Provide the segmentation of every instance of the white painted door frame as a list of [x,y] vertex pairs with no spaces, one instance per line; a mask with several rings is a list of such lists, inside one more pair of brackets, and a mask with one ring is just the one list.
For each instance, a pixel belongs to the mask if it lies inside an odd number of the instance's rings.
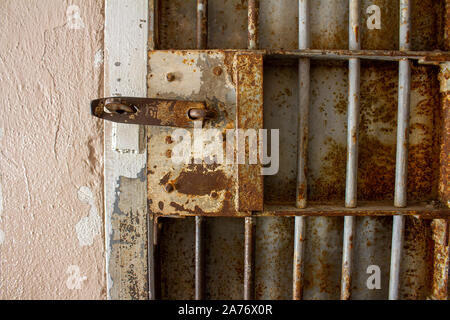
[[[146,184],[146,161],[145,126],[125,125],[105,122],[104,151],[105,232],[106,250],[107,299],[148,299],[147,235]],[[155,30],[154,7],[154,0],[105,0],[105,96],[124,96],[147,97],[147,51],[154,48],[153,30]]]

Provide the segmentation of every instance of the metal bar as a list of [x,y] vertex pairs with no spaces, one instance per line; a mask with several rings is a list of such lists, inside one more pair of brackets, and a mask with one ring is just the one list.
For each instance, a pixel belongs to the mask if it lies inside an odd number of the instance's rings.
[[257,49],[259,46],[259,0],[249,0],[248,3],[248,49],[253,50]]
[[[346,187],[345,206],[351,208],[355,208],[357,204],[357,182],[358,160],[358,142],[359,120],[360,82],[360,60],[356,58],[349,59],[349,79],[348,102],[347,156]],[[355,230],[355,217],[347,215],[344,219],[344,235],[341,286],[341,300],[349,300],[351,296],[352,261],[353,251],[353,241]],[[360,41],[360,0],[349,0],[349,50],[360,50],[361,46]]]
[[[394,203],[395,207],[406,207],[407,203],[407,169],[408,147],[409,121],[411,73],[409,60],[405,59],[399,62],[399,79],[398,102],[397,144],[396,167],[396,173]],[[395,216],[393,221],[391,261],[389,291],[389,300],[397,300],[399,295],[400,267],[403,245],[405,218],[404,216]],[[410,0],[400,0],[400,50],[410,50],[411,21],[410,12],[411,5]]]
[[393,61],[399,61],[403,59],[417,60],[421,63],[428,64],[438,64],[450,60],[450,53],[447,51],[413,51],[407,50],[403,51],[371,50],[331,50],[309,49],[303,49],[301,50],[263,50],[266,56],[274,59],[279,58],[308,58],[322,60],[347,60],[352,58],[356,58],[370,60]]
[[344,232],[343,255],[342,267],[341,290],[341,300],[349,300],[351,297],[352,271],[353,246],[353,242],[355,230],[355,217],[351,216],[346,216],[344,219]]
[[161,276],[160,253],[160,240],[162,229],[162,222],[156,217],[151,218],[149,215],[148,220],[148,244],[151,249],[148,257],[149,271],[149,300],[157,300],[161,299]]
[[208,0],[197,0],[197,20],[196,29],[197,49],[205,49],[207,48],[208,36]]
[[[296,204],[298,208],[306,208],[307,182],[307,173],[306,175],[307,165],[308,131],[309,127],[308,123],[310,100],[310,60],[307,58],[301,58],[299,61],[299,99],[298,122],[297,145],[298,150],[297,155],[297,163],[298,167],[297,174]],[[309,11],[309,0],[299,0],[299,49],[307,49],[310,45],[310,34]]]
[[[307,159],[309,120],[310,94],[310,58],[301,58],[299,61],[299,107],[298,111],[297,152],[297,173],[296,208],[305,208],[307,205]],[[306,227],[305,217],[295,217],[294,248],[293,285],[293,299],[298,300],[302,299],[303,289],[304,253],[304,246]],[[310,0],[299,0],[299,49],[301,50],[310,48]]]
[[245,244],[244,249],[245,253],[244,266],[244,300],[253,300],[255,297],[254,292],[255,294],[255,240],[256,222],[254,217],[245,217]]
[[204,267],[204,218],[200,216],[196,216],[195,219],[195,300],[203,300],[205,297]]
[[[349,59],[349,78],[348,101],[348,119],[347,142],[347,160],[346,183],[346,192],[345,205],[352,208],[356,207],[357,199],[357,176],[358,154],[359,108],[360,84],[360,60],[356,58]],[[359,24],[360,16],[360,0],[349,0],[350,11],[349,18],[349,44],[350,50],[359,50],[361,46],[360,41],[360,22]]]
[[[195,220],[195,300],[201,300],[205,299],[205,280],[204,267],[205,263],[204,258],[205,254],[204,245],[204,218],[196,215]],[[197,49],[206,49],[208,41],[208,0],[197,0],[197,23],[196,27],[197,41]]]
[[[255,297],[255,244],[256,222],[255,217],[246,217],[245,219],[244,252],[244,300],[253,300]],[[257,50],[259,43],[259,0],[249,0],[248,5],[248,48],[251,50]]]
[[397,300],[399,296],[399,280],[403,242],[405,220],[405,216],[394,216],[393,221],[392,239],[391,260],[390,270],[389,293],[389,300]]
[[303,285],[304,263],[305,242],[306,222],[305,217],[295,217],[295,225],[294,248],[294,256],[293,295],[293,300],[301,300],[303,295]]
[[263,212],[253,212],[257,216],[281,216],[285,217],[300,216],[331,216],[335,217],[354,216],[394,216],[400,214],[406,216],[419,216],[423,219],[447,219],[450,215],[450,209],[442,207],[440,203],[433,204],[426,202],[413,203],[406,208],[396,208],[391,203],[383,201],[360,201],[357,208],[346,208],[340,203],[333,203],[325,204],[321,202],[309,202],[307,208],[303,209],[296,208],[294,205],[265,205]]

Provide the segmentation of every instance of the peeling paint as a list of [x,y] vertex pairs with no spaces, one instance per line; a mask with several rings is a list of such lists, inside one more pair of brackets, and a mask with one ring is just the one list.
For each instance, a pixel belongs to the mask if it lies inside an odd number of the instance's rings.
[[103,51],[104,50],[100,49],[95,53],[94,60],[94,67],[96,68],[100,67],[103,64],[104,60],[104,56]]
[[95,204],[95,200],[91,190],[87,187],[82,186],[78,191],[78,199],[83,203],[90,205],[89,215],[87,217],[83,217],[76,225],[76,231],[80,246],[88,246],[92,245],[95,237],[100,234],[101,230],[101,219],[98,213],[97,208]]

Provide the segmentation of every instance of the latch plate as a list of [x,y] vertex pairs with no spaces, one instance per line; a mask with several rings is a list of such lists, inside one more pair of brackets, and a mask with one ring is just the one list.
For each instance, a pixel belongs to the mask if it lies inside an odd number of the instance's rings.
[[[234,50],[182,51],[158,51],[149,51],[148,94],[150,98],[187,100],[194,101],[213,101],[216,108],[217,118],[212,122],[207,122],[204,126],[203,133],[208,129],[217,129],[225,136],[227,131],[240,127],[244,129],[262,129],[263,56],[259,53],[242,52]],[[192,215],[213,216],[237,216],[250,215],[252,211],[262,211],[263,181],[259,173],[260,165],[238,165],[234,162],[208,164],[204,162],[196,163],[192,157],[189,164],[176,164],[170,159],[178,142],[172,139],[173,128],[161,127],[148,127],[148,207],[151,213],[163,216],[188,216]],[[195,129],[188,129],[194,144],[195,135],[200,133]],[[243,178],[249,172],[248,180]]]

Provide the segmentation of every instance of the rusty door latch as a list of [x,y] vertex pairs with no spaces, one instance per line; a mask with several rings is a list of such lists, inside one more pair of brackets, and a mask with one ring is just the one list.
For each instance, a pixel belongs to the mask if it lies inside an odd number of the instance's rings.
[[106,120],[119,123],[174,127],[189,128],[194,126],[194,121],[205,121],[216,117],[216,111],[211,107],[207,107],[207,102],[197,102],[178,100],[156,99],[128,97],[111,97],[109,98],[96,99],[91,102],[91,114],[96,117]]

